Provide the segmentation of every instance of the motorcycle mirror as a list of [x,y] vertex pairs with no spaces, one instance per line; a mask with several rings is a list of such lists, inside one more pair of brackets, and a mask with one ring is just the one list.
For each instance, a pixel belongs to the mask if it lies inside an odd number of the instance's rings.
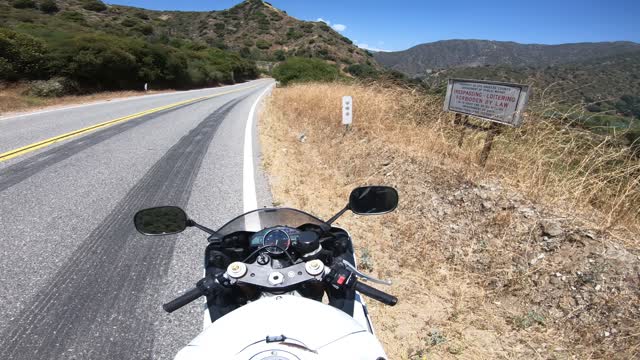
[[360,215],[376,215],[388,213],[396,209],[399,199],[398,193],[395,188],[384,186],[370,186],[366,187],[360,187],[353,190],[349,199],[349,209],[354,213]]
[[134,220],[135,227],[137,231],[145,235],[168,235],[180,233],[185,230],[188,225],[188,219],[186,213],[181,208],[172,206],[163,206],[142,210],[135,214]]

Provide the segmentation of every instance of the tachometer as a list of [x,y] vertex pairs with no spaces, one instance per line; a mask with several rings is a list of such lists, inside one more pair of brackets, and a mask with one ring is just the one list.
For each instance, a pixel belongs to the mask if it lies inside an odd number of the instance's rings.
[[283,254],[290,247],[291,243],[288,233],[283,230],[279,229],[275,229],[265,234],[263,241],[263,246],[270,246],[267,249],[268,252],[275,255]]

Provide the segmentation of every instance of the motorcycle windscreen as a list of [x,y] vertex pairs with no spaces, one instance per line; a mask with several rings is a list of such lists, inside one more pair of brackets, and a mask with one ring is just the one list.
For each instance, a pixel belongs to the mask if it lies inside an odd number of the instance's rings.
[[269,209],[260,209],[243,214],[232,220],[217,230],[217,235],[224,236],[240,231],[257,232],[263,229],[278,226],[285,226],[297,228],[303,225],[315,225],[320,227],[326,231],[332,227],[314,216],[299,210],[287,208],[271,208]]

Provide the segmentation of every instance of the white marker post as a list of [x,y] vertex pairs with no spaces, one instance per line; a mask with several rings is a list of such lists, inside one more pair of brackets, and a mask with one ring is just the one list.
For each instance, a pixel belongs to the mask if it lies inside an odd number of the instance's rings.
[[148,91],[148,83],[145,83],[144,86],[145,93],[146,92]]
[[351,96],[343,96],[342,101],[342,114],[343,112],[342,122],[345,126],[347,131],[348,131],[353,119],[353,100]]

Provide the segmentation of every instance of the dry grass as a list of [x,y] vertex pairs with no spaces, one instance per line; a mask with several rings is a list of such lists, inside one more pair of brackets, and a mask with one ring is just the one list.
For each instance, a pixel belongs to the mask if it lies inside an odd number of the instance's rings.
[[[306,84],[276,90],[267,107],[261,124],[264,164],[269,173],[275,201],[283,205],[306,209],[326,219],[343,206],[351,188],[365,184],[389,184],[399,189],[402,204],[395,213],[379,217],[364,218],[348,215],[337,221],[352,233],[359,258],[366,260],[374,275],[395,280],[390,291],[402,300],[394,309],[369,301],[370,310],[380,338],[392,359],[445,358],[573,358],[630,357],[638,356],[640,309],[637,305],[639,293],[638,210],[640,206],[638,160],[614,143],[615,139],[599,138],[529,117],[524,128],[508,130],[500,136],[485,170],[475,165],[483,136],[469,134],[462,149],[457,147],[459,130],[451,125],[451,116],[440,111],[440,101],[404,89],[338,84]],[[354,95],[354,128],[346,134],[340,123],[340,97]],[[563,234],[551,239],[542,235],[541,223],[552,220],[561,226]]]
[[159,93],[170,92],[173,90],[144,92],[142,91],[124,91],[106,92],[84,95],[67,96],[51,98],[42,98],[24,95],[28,88],[28,84],[20,83],[22,84],[0,85],[0,115],[8,115],[12,113],[28,111],[33,111],[51,107],[59,107],[71,105],[82,104],[119,98],[145,95]]

